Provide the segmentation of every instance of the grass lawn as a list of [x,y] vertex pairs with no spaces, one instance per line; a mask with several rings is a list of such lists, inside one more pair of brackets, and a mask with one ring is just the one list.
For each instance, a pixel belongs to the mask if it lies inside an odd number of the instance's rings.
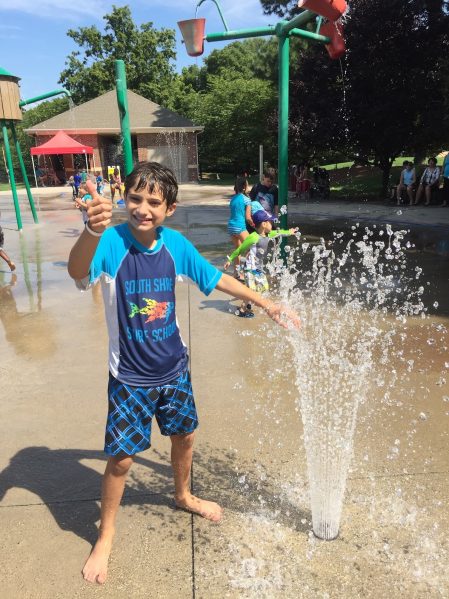
[[[11,189],[9,183],[0,183],[0,191],[8,191]],[[19,189],[23,189],[25,187],[23,183],[16,183],[16,187]]]

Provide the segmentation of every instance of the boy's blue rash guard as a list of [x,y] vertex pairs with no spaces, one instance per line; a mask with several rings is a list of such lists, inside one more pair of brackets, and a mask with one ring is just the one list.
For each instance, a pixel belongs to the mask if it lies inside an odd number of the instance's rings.
[[195,282],[203,293],[209,295],[219,282],[222,273],[209,263],[183,235],[176,231],[162,227],[157,228],[157,245],[150,250],[139,243],[132,235],[127,222],[107,230],[101,238],[91,264],[89,277],[76,283],[79,288],[86,289],[101,279],[109,337],[109,369],[113,376],[123,383],[135,386],[156,386],[165,384],[176,378],[177,374],[187,366],[187,350],[180,336],[175,309],[175,284],[177,275],[186,275]]

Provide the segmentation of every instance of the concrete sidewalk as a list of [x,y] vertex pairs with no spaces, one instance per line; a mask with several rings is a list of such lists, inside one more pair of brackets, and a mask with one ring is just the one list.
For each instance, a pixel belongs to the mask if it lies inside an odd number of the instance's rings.
[[[189,348],[193,380],[200,418],[193,472],[194,493],[222,502],[227,513],[219,526],[173,509],[168,440],[154,431],[153,448],[137,458],[120,512],[108,583],[102,588],[84,584],[79,573],[97,533],[100,483],[105,461],[101,451],[106,411],[107,344],[102,301],[97,289],[81,295],[66,274],[67,255],[83,225],[65,190],[62,195],[40,197],[40,225],[34,225],[22,193],[24,233],[16,233],[14,213],[6,196],[0,198],[6,249],[19,266],[14,277],[0,263],[0,337],[1,401],[4,426],[0,459],[0,543],[1,595],[8,599],[101,597],[114,598],[261,598],[441,598],[449,596],[448,422],[447,383],[439,384],[447,353],[432,361],[431,348],[423,338],[423,362],[432,365],[426,373],[417,371],[388,408],[379,402],[380,392],[373,383],[369,401],[360,409],[353,462],[347,490],[339,539],[325,544],[312,537],[301,421],[294,402],[297,393],[288,342],[283,355],[273,359],[277,338],[284,333],[262,315],[243,323],[229,312],[229,299],[216,291],[207,298],[186,281],[177,288],[178,316],[183,336]],[[170,225],[184,232],[214,264],[221,265],[229,247],[225,224],[230,188],[182,186],[180,204]],[[331,203],[292,207],[291,218],[330,219],[342,214],[342,208]],[[395,215],[395,207],[379,207],[378,218]],[[397,439],[404,450],[394,460],[389,457]],[[437,208],[422,209],[422,218],[437,218]],[[428,399],[411,391],[422,386],[432,389]],[[438,329],[442,345],[449,345],[447,330]],[[449,319],[436,318],[431,322],[449,328]],[[114,220],[121,220],[125,213],[118,208]],[[391,364],[401,373],[403,363]]]

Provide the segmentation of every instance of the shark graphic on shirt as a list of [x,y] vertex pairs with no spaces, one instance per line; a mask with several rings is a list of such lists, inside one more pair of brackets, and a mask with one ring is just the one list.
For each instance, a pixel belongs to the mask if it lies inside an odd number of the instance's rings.
[[156,300],[147,298],[141,298],[146,302],[146,306],[140,307],[134,303],[128,301],[131,309],[129,316],[131,318],[138,314],[146,315],[147,317],[145,324],[159,319],[164,319],[166,324],[174,308],[174,302],[157,302]]

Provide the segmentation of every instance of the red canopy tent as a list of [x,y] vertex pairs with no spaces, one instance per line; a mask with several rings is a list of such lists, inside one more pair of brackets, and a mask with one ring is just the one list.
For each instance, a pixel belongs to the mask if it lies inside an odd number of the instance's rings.
[[93,154],[93,148],[90,146],[84,145],[78,142],[62,131],[58,131],[56,135],[48,141],[41,145],[31,149],[31,152],[33,164],[33,168],[37,185],[36,173],[35,173],[33,156],[38,155],[71,154],[84,154],[86,159],[86,169],[88,170],[87,154]]

